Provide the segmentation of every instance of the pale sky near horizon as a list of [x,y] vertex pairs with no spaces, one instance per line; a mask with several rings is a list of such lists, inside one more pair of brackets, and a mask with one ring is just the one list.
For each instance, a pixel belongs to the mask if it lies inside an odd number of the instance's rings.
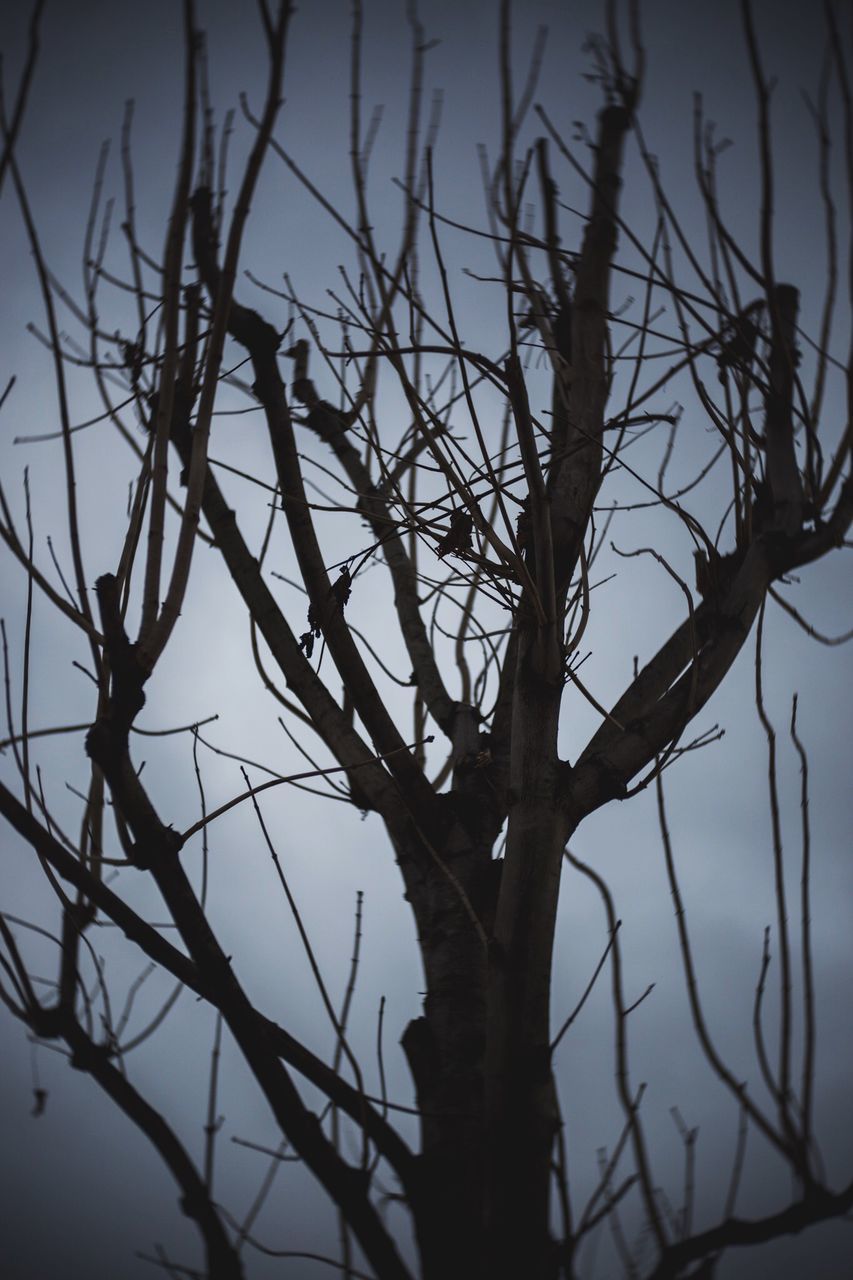
[[[91,1081],[48,1050],[32,1050],[20,1026],[0,1008],[0,1272],[11,1280],[49,1280],[62,1274],[142,1280],[154,1270],[135,1256],[160,1241],[189,1266],[201,1256],[161,1163]],[[51,269],[79,300],[84,226],[101,141],[113,139],[106,189],[118,197],[112,236],[121,240],[119,133],[125,100],[133,97],[135,177],[140,238],[156,254],[162,245],[180,136],[181,6],[169,1],[47,0],[41,55],[17,152]],[[752,705],[754,637],[695,731],[719,722],[728,735],[667,774],[671,829],[683,874],[710,1021],[741,1078],[757,1081],[750,1020],[764,924],[775,924],[764,739]],[[800,727],[812,760],[815,956],[819,988],[817,1119],[827,1165],[837,1183],[852,1177],[850,977],[853,965],[850,750],[853,677],[850,648],[818,648],[775,608],[767,622],[767,697],[779,734],[790,892],[798,892],[798,762],[785,736],[792,691],[800,694]],[[722,1205],[737,1129],[737,1111],[703,1067],[691,1041],[652,796],[596,814],[578,835],[574,850],[611,878],[621,918],[630,997],[656,986],[635,1017],[634,1081],[649,1080],[646,1108],[662,1181],[677,1204],[682,1154],[670,1106],[699,1128],[699,1200],[710,1215]],[[378,998],[387,997],[385,1048],[391,1098],[412,1101],[398,1038],[418,1009],[419,969],[395,867],[377,819],[278,788],[265,804],[330,985],[339,999],[346,980],[356,888],[365,888],[364,951],[353,1021],[353,1037],[372,1072]],[[641,116],[647,141],[691,236],[705,244],[691,168],[693,90],[701,90],[708,115],[735,144],[721,160],[720,193],[733,226],[754,251],[757,226],[755,104],[736,4],[650,0],[641,6],[649,66]],[[210,740],[281,768],[298,767],[248,660],[246,622],[213,552],[200,550],[195,601],[149,691],[146,725],[175,725],[220,712]],[[778,273],[801,287],[804,323],[815,333],[825,273],[813,130],[800,91],[815,92],[824,43],[820,20],[805,0],[754,5],[765,65],[774,76]],[[64,545],[63,484],[56,445],[12,445],[13,437],[56,430],[56,404],[48,356],[24,326],[44,322],[12,185],[7,179],[0,203],[0,391],[13,372],[19,381],[0,417],[0,476],[16,512],[23,512],[20,476],[30,466],[38,555],[49,565],[44,536]],[[333,1046],[290,921],[272,890],[254,826],[231,814],[212,835],[211,909],[244,979],[265,1010],[327,1056]],[[477,143],[498,146],[497,3],[421,0],[420,14],[429,40],[426,93],[444,91],[443,121],[436,148],[436,203],[449,217],[485,225]],[[349,5],[321,0],[303,4],[293,18],[278,136],[324,192],[352,217],[348,156]],[[347,240],[270,156],[254,203],[243,264],[275,287],[287,271],[303,299],[323,308],[340,284]],[[613,1095],[608,983],[602,979],[562,1052],[560,1074],[573,1180],[583,1189],[596,1181],[596,1148],[615,1143],[623,1121]],[[386,104],[370,180],[377,226],[394,249],[410,58],[403,0],[365,0],[364,111]],[[515,83],[520,86],[538,23],[549,25],[549,40],[537,97],[569,142],[577,119],[593,127],[600,92],[585,79],[584,35],[603,23],[602,3],[532,0],[514,7]],[[212,1025],[209,1013],[184,994],[158,1038],[127,1058],[135,1078],[200,1156]],[[592,634],[607,700],[627,681],[633,652],[646,659],[684,607],[679,593],[654,566],[633,562],[622,592],[604,586]],[[256,108],[264,89],[263,42],[253,7],[233,0],[198,0],[198,21],[209,33],[211,93],[217,116],[237,107],[234,166],[250,132],[239,119],[239,92]],[[105,424],[77,436],[88,577],[114,567],[130,457]],[[246,1213],[267,1166],[233,1137],[273,1146],[266,1113],[229,1043],[224,1044],[220,1195],[237,1217]],[[90,686],[69,664],[86,654],[39,601],[33,649],[33,723],[91,719]],[[555,966],[555,1023],[575,1004],[606,940],[600,904],[577,876],[566,878]],[[718,1280],[772,1275],[779,1280],[844,1280],[850,1228],[837,1227],[725,1259]],[[257,1231],[272,1247],[336,1252],[336,1224],[301,1171],[285,1163]],[[470,345],[500,355],[504,299],[458,269],[488,270],[488,249],[446,233]],[[820,630],[834,635],[853,625],[850,552],[841,549],[828,564],[803,570],[794,601]],[[184,736],[138,754],[167,820],[186,827],[198,814],[191,750]],[[31,855],[4,830],[0,842],[0,910],[48,913]],[[45,741],[39,752],[54,803],[73,829],[74,797],[64,787],[86,785],[81,736]],[[753,1137],[742,1212],[755,1214],[785,1205],[788,1188]],[[262,474],[270,465],[251,418],[219,420],[213,450]],[[13,678],[20,678],[24,577],[0,558],[0,598],[10,637]],[[4,4],[0,27],[7,102],[21,64],[28,6]],[[623,214],[648,230],[649,192],[633,152],[626,165]],[[328,1269],[249,1255],[249,1277],[313,1278]],[[210,805],[242,789],[237,765],[206,757]],[[627,550],[668,527],[645,518],[614,524],[613,540]],[[604,1242],[581,1261],[584,1280],[620,1275]],[[75,422],[98,410],[83,375],[71,375]],[[584,703],[564,728],[568,755],[595,722]],[[703,419],[684,450],[686,469],[712,452]],[[101,321],[109,332],[126,323],[126,304],[104,292]],[[583,200],[582,185],[552,160],[565,203]],[[850,334],[850,305],[842,283],[837,353],[844,357]],[[277,303],[241,279],[238,297],[272,314]],[[31,1118],[33,1066],[49,1095],[45,1115]],[[122,993],[143,966],[113,960],[116,989]],[[376,568],[352,603],[370,622]],[[347,554],[365,529],[351,525],[327,543]],[[268,517],[265,499],[245,517],[256,542]],[[827,399],[828,430],[837,432],[841,411],[837,388]],[[297,631],[305,609],[293,593],[281,596]],[[168,988],[140,994],[138,1025]],[[134,883],[132,900],[156,917],[158,906]],[[838,181],[842,254],[850,221]],[[405,658],[389,639],[388,660],[406,676]],[[4,782],[18,782],[8,752],[0,761]],[[577,240],[578,224],[565,214],[563,243]],[[775,995],[769,993],[768,1040],[774,1044]],[[614,307],[632,291],[621,279],[614,287]],[[101,475],[117,479],[106,497]]]

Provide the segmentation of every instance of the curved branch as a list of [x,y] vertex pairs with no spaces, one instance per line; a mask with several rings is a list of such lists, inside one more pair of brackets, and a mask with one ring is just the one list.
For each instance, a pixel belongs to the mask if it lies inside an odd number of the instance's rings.
[[754,1220],[729,1218],[715,1227],[685,1240],[669,1246],[655,1268],[647,1275],[647,1280],[675,1280],[691,1262],[721,1253],[725,1248],[763,1244],[786,1235],[796,1234],[821,1222],[843,1217],[853,1208],[853,1181],[836,1194],[824,1188],[812,1188],[806,1197],[775,1214]]
[[76,1022],[64,1019],[59,1033],[72,1050],[71,1064],[78,1069],[86,1071],[151,1142],[181,1189],[181,1207],[184,1213],[195,1221],[204,1240],[207,1258],[207,1274],[211,1280],[242,1280],[244,1273],[238,1253],[232,1245],[207,1191],[204,1181],[177,1136],[161,1115],[134,1087],[123,1072],[110,1061],[107,1049],[94,1043]]

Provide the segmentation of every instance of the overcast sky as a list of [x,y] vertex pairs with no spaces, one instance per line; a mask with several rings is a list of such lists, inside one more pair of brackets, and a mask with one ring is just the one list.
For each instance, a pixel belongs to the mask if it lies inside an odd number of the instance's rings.
[[[149,1277],[155,1241],[191,1266],[200,1256],[165,1169],[91,1081],[49,1050],[30,1047],[20,1026],[0,1010],[0,1270],[12,1280],[45,1280],[56,1275]],[[156,256],[162,247],[181,130],[181,6],[168,0],[47,0],[41,56],[17,153],[51,270],[79,301],[84,230],[101,142],[113,139],[105,189],[118,197],[111,252],[121,263],[119,135],[125,100],[135,100],[134,158],[139,239]],[[765,924],[775,924],[764,739],[753,706],[752,640],[696,728],[722,725],[726,738],[667,773],[670,822],[694,934],[708,1018],[739,1079],[757,1080],[750,1013]],[[817,1128],[829,1174],[839,1184],[852,1176],[850,977],[853,958],[850,769],[851,651],[817,647],[774,607],[766,632],[767,701],[779,733],[790,892],[799,875],[798,762],[785,736],[793,691],[800,693],[800,730],[811,754],[816,972],[819,991]],[[594,815],[572,846],[610,880],[621,919],[629,1000],[656,984],[632,1021],[634,1082],[649,1081],[644,1107],[656,1150],[655,1176],[679,1204],[682,1154],[670,1107],[698,1128],[699,1206],[709,1217],[721,1210],[737,1132],[737,1111],[706,1071],[691,1038],[652,795]],[[400,884],[378,820],[281,787],[263,805],[331,989],[340,999],[346,982],[356,889],[365,890],[363,956],[352,1033],[373,1082],[377,1007],[383,994],[389,1097],[412,1102],[398,1039],[419,1008],[420,970]],[[648,70],[641,120],[670,196],[697,243],[705,236],[692,179],[693,90],[732,147],[721,159],[720,191],[733,229],[754,252],[757,228],[755,104],[735,0],[648,0],[642,7]],[[215,554],[201,550],[196,560],[193,598],[153,682],[141,723],[153,729],[220,715],[209,740],[280,770],[300,767],[250,662],[247,621]],[[21,473],[30,467],[37,555],[46,565],[49,534],[65,564],[62,466],[57,444],[12,444],[15,437],[54,431],[58,424],[49,357],[25,325],[44,325],[32,264],[10,182],[0,203],[0,384],[19,375],[0,422],[0,474],[17,513],[22,512]],[[327,1057],[334,1045],[284,903],[274,892],[256,827],[238,810],[211,831],[210,911],[241,976],[262,1008]],[[755,7],[767,72],[776,75],[777,274],[802,289],[803,326],[815,333],[825,273],[812,127],[800,93],[816,87],[824,35],[811,3],[762,0]],[[452,219],[485,226],[477,143],[495,154],[499,135],[496,2],[424,0],[419,10],[429,39],[427,91],[443,90],[443,122],[436,149],[436,205]],[[278,137],[329,199],[354,216],[348,176],[349,8],[342,0],[316,0],[293,16]],[[345,237],[271,156],[253,205],[242,265],[276,287],[287,272],[304,301],[332,309],[327,290],[342,289],[339,262],[355,270]],[[631,560],[601,592],[590,628],[590,678],[605,703],[628,681],[634,653],[644,662],[683,614],[682,595],[654,564]],[[365,0],[364,111],[386,105],[370,177],[374,219],[390,253],[395,247],[410,61],[403,0]],[[595,1185],[597,1148],[614,1144],[623,1123],[613,1094],[609,986],[601,981],[558,1060],[573,1187]],[[520,85],[538,24],[550,32],[537,98],[569,141],[579,120],[593,127],[600,91],[586,79],[585,36],[603,23],[601,3],[529,2],[514,14],[516,81]],[[209,1011],[183,994],[159,1035],[127,1057],[134,1079],[200,1156],[213,1023]],[[76,436],[88,580],[115,566],[133,458],[106,422]],[[215,1192],[239,1219],[247,1212],[267,1167],[264,1157],[231,1139],[276,1146],[267,1115],[227,1039],[223,1046],[220,1155]],[[211,92],[218,123],[242,93],[258,108],[266,74],[262,37],[251,4],[198,0],[199,24],[208,31]],[[32,724],[42,726],[92,719],[91,686],[71,663],[86,650],[40,600],[34,614]],[[566,876],[555,965],[554,1020],[560,1023],[583,989],[607,938],[600,903],[579,876]],[[284,1163],[255,1231],[271,1247],[336,1252],[335,1220],[298,1167]],[[834,1280],[848,1274],[849,1230],[837,1227],[724,1261],[720,1280],[759,1275]],[[501,295],[458,270],[494,271],[487,244],[446,233],[467,344],[499,358],[505,338]],[[183,830],[199,816],[190,740],[181,736],[134,745],[163,818]],[[853,625],[849,550],[805,571],[790,597],[821,631],[834,635]],[[48,926],[56,919],[33,855],[5,832],[0,839],[0,908]],[[68,787],[87,786],[82,734],[45,740],[38,753],[52,806],[72,831],[81,809]],[[253,415],[217,419],[211,453],[269,478],[271,465]],[[354,596],[353,607],[395,672],[407,677],[406,659],[392,634],[378,567]],[[789,1184],[753,1136],[741,1212],[757,1214],[785,1205]],[[9,630],[13,678],[19,681],[25,580],[9,557],[0,557],[0,599]],[[612,539],[625,550],[671,536],[673,557],[690,556],[673,521],[658,514],[614,521]],[[24,50],[27,6],[6,6],[0,30],[8,102]],[[107,960],[118,1007],[142,967],[103,930],[92,943]],[[623,215],[647,236],[650,199],[635,152],[626,161]],[[692,475],[713,450],[704,419],[688,406],[678,476]],[[243,788],[237,765],[206,752],[205,781],[210,807]],[[235,480],[225,486],[256,544],[268,517],[267,502]],[[596,723],[587,704],[572,702],[563,733],[565,754],[575,754]],[[314,1277],[327,1269],[249,1255],[250,1276]],[[170,989],[155,976],[141,989],[129,1028],[142,1028]],[[74,422],[99,412],[88,374],[70,374]],[[363,528],[323,525],[329,562],[354,550]],[[108,332],[128,326],[127,301],[114,291],[101,297],[101,325]],[[288,308],[241,279],[238,296],[284,325]],[[607,1240],[581,1260],[584,1278],[617,1276]],[[152,894],[122,875],[116,886],[153,919],[161,919]],[[583,184],[553,163],[565,204],[583,207]],[[282,583],[277,588],[294,630],[303,630],[304,602]],[[827,438],[838,435],[843,404],[834,385],[826,399]],[[722,513],[721,485],[697,493],[696,510]],[[252,132],[237,118],[231,187]],[[35,972],[51,976],[55,952],[46,944],[33,950]],[[33,1084],[50,1090],[45,1115],[31,1117]],[[617,278],[613,306],[628,305],[629,285]],[[567,212],[561,234],[570,246],[579,228]],[[537,411],[547,404],[547,383],[533,381]],[[768,996],[769,1041],[774,1044],[775,986]],[[849,337],[849,311],[834,350],[843,357]],[[0,762],[5,782],[17,782],[9,753]],[[284,541],[271,567],[288,572]],[[325,452],[305,441],[307,455],[326,464]],[[404,1234],[403,1214],[387,1210]]]

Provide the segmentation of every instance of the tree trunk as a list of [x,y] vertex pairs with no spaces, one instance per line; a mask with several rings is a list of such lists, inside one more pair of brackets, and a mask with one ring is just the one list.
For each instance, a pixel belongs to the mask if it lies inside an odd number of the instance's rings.
[[483,1067],[485,1043],[487,958],[486,933],[496,865],[490,861],[495,829],[493,815],[479,840],[472,840],[461,822],[455,822],[439,849],[429,849],[418,909],[426,984],[423,1016],[409,1024],[402,1041],[414,1080],[421,1118],[420,1195],[414,1218],[424,1280],[467,1280],[480,1274],[482,1254],[484,1139]]
[[566,819],[559,805],[558,719],[563,680],[555,625],[539,628],[531,623],[521,634],[512,729],[511,800],[505,861],[492,945],[490,950],[486,1066],[486,1100],[488,1132],[486,1195],[487,1276],[496,1278],[524,1276],[540,1280],[555,1274],[548,1219],[551,1156],[559,1117],[551,1078],[549,1020],[551,957]]

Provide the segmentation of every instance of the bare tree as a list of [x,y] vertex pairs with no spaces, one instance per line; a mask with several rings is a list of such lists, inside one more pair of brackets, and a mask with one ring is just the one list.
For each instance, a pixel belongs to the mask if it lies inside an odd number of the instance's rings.
[[[483,165],[488,227],[455,227],[432,182],[437,109],[423,121],[424,32],[414,12],[401,239],[392,251],[377,240],[366,175],[379,120],[362,120],[360,4],[353,3],[351,161],[356,218],[329,202],[278,139],[291,6],[258,4],[269,57],[265,100],[242,107],[253,141],[229,197],[224,174],[231,120],[215,128],[201,32],[185,0],[185,105],[179,167],[162,255],[147,251],[136,228],[129,114],[123,134],[125,276],[111,267],[99,169],[84,252],[85,296],[77,301],[50,272],[15,149],[34,63],[40,8],[20,93],[3,114],[3,177],[29,236],[58,398],[71,582],[36,556],[28,486],[23,520],[2,491],[0,535],[28,583],[23,649],[6,655],[7,751],[20,783],[0,788],[0,810],[38,859],[55,895],[54,921],[0,920],[2,1001],[39,1042],[56,1042],[145,1134],[165,1163],[204,1242],[206,1276],[241,1277],[247,1234],[213,1195],[220,1036],[230,1035],[275,1120],[279,1141],[308,1168],[341,1216],[341,1269],[390,1278],[414,1275],[383,1209],[390,1180],[409,1213],[424,1278],[578,1276],[578,1248],[606,1223],[627,1276],[710,1276],[725,1250],[793,1233],[853,1209],[853,1180],[836,1191],[824,1176],[814,1126],[815,997],[811,953],[807,756],[792,715],[790,732],[803,764],[803,857],[799,908],[787,901],[773,725],[762,694],[761,629],[769,596],[821,640],[780,589],[790,576],[843,546],[853,514],[850,468],[853,365],[834,356],[836,309],[850,319],[831,170],[830,98],[840,104],[842,171],[853,185],[849,71],[831,2],[824,9],[828,55],[813,112],[829,277],[817,334],[801,329],[798,290],[774,252],[771,90],[746,0],[741,10],[759,114],[760,193],[755,254],[730,231],[716,181],[719,148],[697,102],[695,176],[707,226],[705,246],[684,228],[638,122],[645,59],[636,4],[588,47],[603,103],[592,134],[567,141],[541,107],[528,143],[541,44],[520,93],[514,88],[509,3],[500,7],[500,151]],[[748,1089],[717,1044],[705,1016],[663,799],[665,771],[721,735],[698,719],[756,629],[756,704],[767,733],[780,978],[778,1051],[766,1045],[762,1009],[770,956],[768,939],[754,1000],[759,1085]],[[675,1113],[687,1153],[683,1208],[672,1213],[663,1199],[628,1062],[628,1014],[617,909],[603,873],[577,856],[576,834],[592,813],[654,787],[694,1034],[742,1125],[724,1212],[701,1224],[693,1210],[695,1132]],[[327,993],[294,901],[261,793],[284,784],[310,784],[381,821],[403,885],[423,963],[425,1002],[401,1040],[414,1086],[421,1144],[414,1150],[351,1047],[347,1026],[361,930],[342,1007]],[[132,750],[139,716],[185,615],[237,608],[250,620],[251,660],[308,761],[298,773],[278,773],[210,809],[203,782],[204,725],[187,726],[200,790],[201,816],[178,831]],[[254,811],[273,874],[295,912],[336,1042],[328,1063],[265,1013],[207,904],[207,832],[236,805]],[[92,939],[112,925],[129,948],[207,1004],[216,1018],[204,1162],[199,1162],[124,1065],[135,982],[120,1016]],[[350,241],[353,261],[331,303],[239,276],[249,214],[263,165],[285,165]],[[31,724],[31,618],[34,596],[44,596],[84,643],[95,694],[84,737],[89,776],[78,837],[67,829],[36,763],[41,740],[82,726]],[[602,972],[611,972],[617,1098],[623,1127],[584,1203],[569,1188],[555,1055]],[[582,674],[603,564],[629,578],[648,556],[681,594],[681,621],[659,638],[614,700],[606,688],[623,673]],[[110,530],[84,555],[75,455],[78,429],[67,386],[72,365],[89,372],[103,401],[98,431],[118,430],[136,466],[121,540]],[[608,925],[601,957],[572,1015],[552,1026],[552,962],[562,869],[571,864],[600,894]],[[446,238],[484,236],[497,265],[483,289],[502,300],[503,346],[484,353],[458,319]],[[746,1132],[757,1132],[792,1176],[792,1196],[761,1218],[735,1214]],[[267,479],[212,457],[214,415],[238,402],[264,419],[273,474]],[[384,562],[409,679],[397,679],[359,624],[378,604],[375,563]],[[622,185],[627,145],[646,172],[654,210],[650,234],[625,217]],[[685,414],[714,434],[713,455],[674,485]],[[216,606],[192,589],[200,554],[222,557],[234,590]],[[282,519],[304,599],[295,605],[267,563]],[[581,236],[567,243],[557,166],[587,191]],[[41,994],[28,950],[33,929],[52,940],[57,976]],[[638,546],[629,531],[640,507],[666,516],[669,539]],[[626,1239],[621,1218],[636,1201],[646,1236],[641,1254]],[[566,714],[598,726],[566,759]],[[640,295],[638,310],[620,312],[612,300],[616,274]],[[136,889],[153,884],[168,912],[166,931]],[[57,308],[77,318],[83,342],[66,338]],[[349,519],[342,557],[328,529]],[[615,515],[626,537],[619,549],[608,540]]]

